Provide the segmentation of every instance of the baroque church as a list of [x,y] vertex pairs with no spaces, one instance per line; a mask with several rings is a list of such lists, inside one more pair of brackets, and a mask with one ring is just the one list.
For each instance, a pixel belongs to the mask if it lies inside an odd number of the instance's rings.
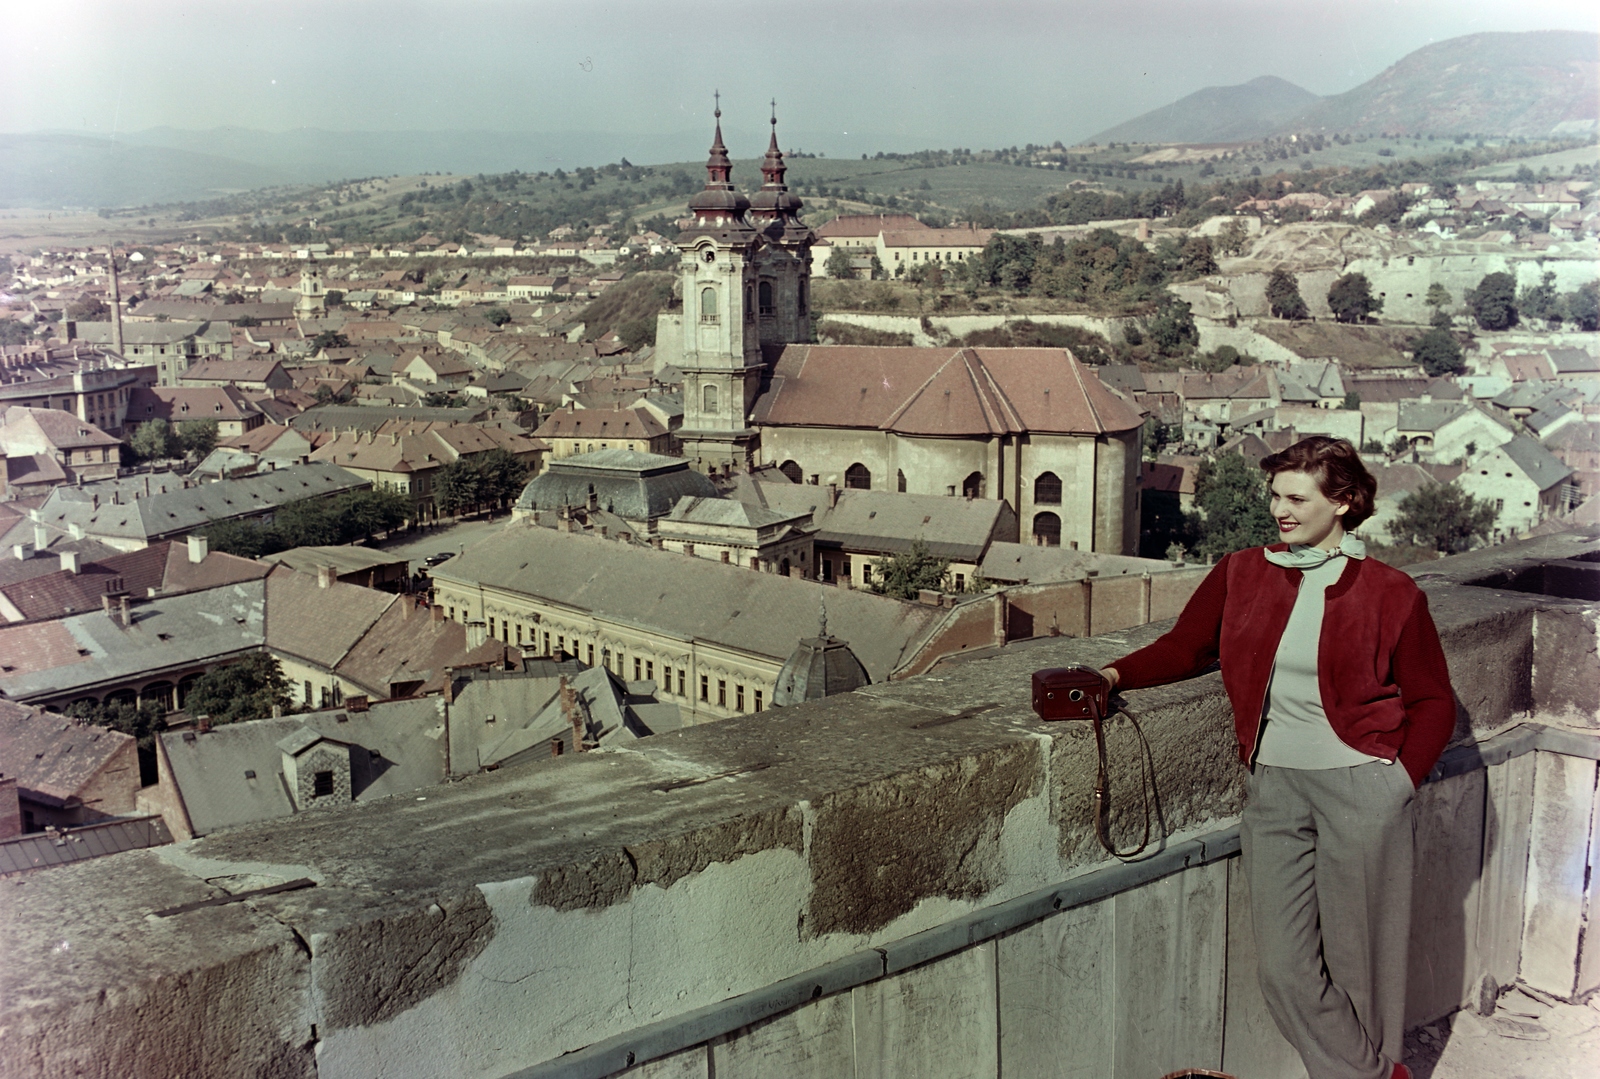
[[683,452],[695,469],[709,473],[774,465],[794,483],[1006,500],[1018,514],[1022,542],[1117,554],[1136,554],[1139,532],[1140,410],[1062,348],[876,347],[815,344],[810,297],[813,233],[800,219],[801,199],[787,188],[774,117],[759,190],[747,198],[734,184],[718,107],[705,187],[688,203],[692,221],[679,235],[682,311],[661,314],[657,332],[658,363],[682,370],[684,391]]

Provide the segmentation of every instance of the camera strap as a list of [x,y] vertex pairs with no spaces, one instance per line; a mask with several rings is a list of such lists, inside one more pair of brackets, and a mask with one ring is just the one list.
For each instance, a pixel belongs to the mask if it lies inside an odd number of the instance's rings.
[[[1150,788],[1154,779],[1153,773],[1149,778],[1151,782],[1147,783],[1142,756],[1139,776],[1144,818],[1142,839],[1137,847],[1123,851],[1117,850],[1109,834],[1111,810],[1111,795],[1107,753],[1102,717],[1096,695],[1090,695],[1089,704],[1097,752],[1097,776],[1094,794],[1093,812],[1096,835],[1103,848],[1114,857],[1126,859],[1135,857],[1142,853],[1149,844],[1151,832]],[[1111,705],[1113,713],[1119,706]]]

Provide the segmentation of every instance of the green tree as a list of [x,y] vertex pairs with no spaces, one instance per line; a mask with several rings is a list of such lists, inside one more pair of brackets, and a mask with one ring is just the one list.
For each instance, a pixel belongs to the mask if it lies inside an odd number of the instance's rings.
[[483,316],[487,321],[496,326],[502,326],[513,320],[511,315],[505,307],[493,306],[484,311]]
[[1425,299],[1425,304],[1440,311],[1454,303],[1453,296],[1442,284],[1434,281],[1428,288]]
[[945,590],[950,563],[948,559],[940,559],[933,555],[921,538],[915,540],[907,551],[876,561],[874,578],[870,585],[874,592],[908,600],[916,599],[920,590]]
[[197,459],[202,458],[215,447],[219,437],[219,427],[216,420],[210,418],[183,422],[178,425],[177,436],[180,447],[186,453],[191,454]]
[[1549,329],[1559,329],[1567,314],[1566,305],[1555,289],[1555,273],[1546,271],[1540,284],[1522,290],[1517,298],[1518,315],[1543,321]]
[[1181,275],[1190,278],[1214,274],[1218,272],[1212,239],[1202,236],[1191,236],[1184,241],[1181,247]]
[[1564,298],[1566,318],[1586,333],[1600,330],[1600,282],[1591,281],[1573,292],[1567,293]]
[[1238,218],[1229,221],[1219,234],[1217,240],[1217,250],[1224,255],[1238,255],[1243,251],[1248,241],[1248,230]]
[[499,508],[519,497],[530,477],[528,466],[514,455],[503,449],[494,449],[475,458],[475,466],[480,476],[479,489],[483,501]]
[[1184,356],[1195,347],[1199,338],[1198,329],[1193,318],[1191,305],[1174,297],[1169,293],[1163,293],[1163,301],[1152,316],[1145,320],[1145,335],[1160,353],[1167,356]]
[[849,252],[842,246],[834,246],[825,263],[825,270],[828,277],[835,279],[850,279],[854,277],[854,273]]
[[96,297],[86,297],[69,304],[65,309],[65,317],[70,320],[81,322],[89,322],[110,320],[110,309],[103,301]]
[[473,459],[468,457],[461,457],[439,469],[435,485],[436,495],[441,509],[446,513],[458,514],[475,509],[487,501],[483,476]]
[[313,351],[318,352],[325,349],[350,347],[348,339],[343,333],[331,330],[325,330],[312,337],[311,346]]
[[185,701],[185,711],[192,716],[208,715],[214,725],[270,717],[274,706],[285,709],[290,706],[289,685],[275,658],[265,653],[252,653],[236,663],[214,669],[196,680]]
[[1462,373],[1467,369],[1463,361],[1463,349],[1451,331],[1435,327],[1430,329],[1412,342],[1413,355],[1416,361],[1421,364],[1428,375],[1437,376]]
[[140,424],[136,429],[130,441],[131,450],[139,460],[150,461],[176,456],[179,451],[178,440],[165,419],[153,419]]
[[1466,293],[1466,304],[1480,327],[1487,330],[1504,330],[1515,326],[1518,321],[1518,311],[1516,305],[1515,279],[1510,273],[1497,272],[1486,275],[1475,288]]
[[1380,312],[1383,307],[1383,301],[1372,294],[1369,281],[1363,273],[1345,274],[1335,281],[1328,292],[1328,303],[1338,321],[1348,323],[1363,323],[1373,314]]
[[339,520],[343,534],[342,542],[370,538],[380,532],[390,532],[397,528],[413,515],[414,509],[410,498],[398,492],[373,488],[348,494],[340,499]]
[[1269,277],[1266,287],[1266,295],[1271,313],[1274,317],[1292,320],[1303,320],[1309,318],[1309,310],[1299,291],[1296,279],[1290,272],[1280,268],[1273,271]]
[[1405,496],[1398,504],[1396,519],[1388,525],[1389,533],[1399,542],[1421,544],[1446,554],[1457,553],[1469,549],[1477,539],[1485,538],[1494,525],[1496,511],[1492,503],[1483,502],[1452,484],[1430,483]]
[[1201,464],[1196,478],[1195,501],[1196,511],[1191,518],[1191,529],[1196,538],[1195,552],[1212,559],[1245,548],[1273,542],[1279,533],[1269,511],[1268,485],[1264,474],[1241,455],[1226,453]]
[[1361,399],[1359,394],[1353,391],[1348,391],[1344,397],[1340,406],[1341,410],[1355,411],[1359,411],[1361,403]]

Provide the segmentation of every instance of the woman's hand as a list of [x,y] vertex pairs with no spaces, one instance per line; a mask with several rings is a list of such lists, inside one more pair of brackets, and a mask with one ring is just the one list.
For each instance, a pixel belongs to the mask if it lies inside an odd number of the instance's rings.
[[1113,667],[1101,668],[1099,672],[1102,677],[1106,679],[1111,689],[1115,690],[1118,685],[1120,677],[1118,671]]

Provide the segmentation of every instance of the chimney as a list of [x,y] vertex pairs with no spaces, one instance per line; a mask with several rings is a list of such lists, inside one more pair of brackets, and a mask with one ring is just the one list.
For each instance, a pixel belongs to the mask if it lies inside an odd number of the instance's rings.
[[587,504],[587,508],[589,512],[598,512],[598,497],[591,485],[588,495]]
[[720,561],[724,564],[728,564],[730,561],[730,554],[728,550],[725,549],[720,552]]
[[566,676],[562,675],[559,679],[558,697],[562,714],[571,727],[573,752],[582,752],[584,748],[584,727],[581,712],[577,705],[576,696],[569,683]]
[[44,552],[49,545],[49,535],[48,530],[43,524],[35,524],[33,531],[34,533],[34,549],[39,552]]
[[466,622],[466,644],[469,652],[482,646],[487,641],[487,624],[483,621],[478,620]]
[[444,683],[442,689],[442,695],[446,704],[454,704],[454,690],[455,668],[447,665],[444,669]]
[[443,606],[436,603],[430,609],[430,621],[433,623],[439,623],[444,620],[445,614]]
[[837,503],[839,491],[837,483],[829,483],[827,486],[827,501],[830,509],[835,507]]
[[188,558],[189,562],[197,564],[203,562],[208,554],[208,538],[200,534],[192,534],[187,537]]
[[661,550],[664,549],[664,542],[662,537],[658,535],[650,538],[651,547],[657,550]]
[[213,727],[210,714],[202,714],[196,718],[196,726],[199,733],[209,733]]
[[99,497],[98,493],[91,493],[91,508],[97,510],[99,507]]
[[118,618],[119,624],[124,628],[131,626],[130,596],[125,592],[119,595],[118,600]]
[[60,570],[77,576],[80,571],[79,553],[75,551],[62,551],[60,555]]
[[26,560],[30,558],[34,552],[33,544],[14,544],[12,550],[16,559],[21,560]]
[[84,538],[85,534],[83,527],[79,524],[71,522],[68,526],[68,532],[71,539],[80,540]]
[[319,565],[317,568],[317,581],[319,589],[328,589],[337,579],[336,573],[333,566]]

